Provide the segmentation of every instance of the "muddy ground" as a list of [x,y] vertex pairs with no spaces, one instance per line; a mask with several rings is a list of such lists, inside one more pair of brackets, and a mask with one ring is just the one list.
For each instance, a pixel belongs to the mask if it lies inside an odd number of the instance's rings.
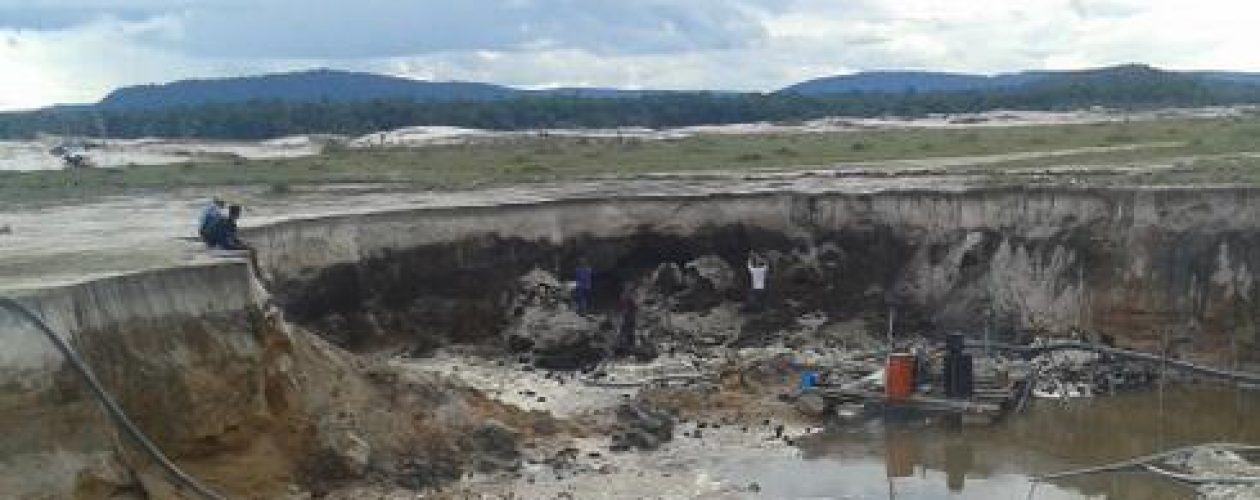
[[[801,456],[794,442],[821,430],[820,424],[776,397],[794,384],[787,372],[774,375],[754,386],[742,386],[731,377],[716,381],[683,382],[673,387],[634,385],[638,381],[668,373],[687,373],[687,357],[663,357],[650,362],[613,361],[587,373],[550,371],[515,362],[509,356],[476,354],[452,348],[421,360],[395,359],[388,362],[409,370],[440,373],[480,390],[495,400],[525,409],[544,412],[558,417],[566,431],[554,436],[520,443],[520,462],[497,470],[475,473],[435,491],[419,492],[389,485],[353,485],[327,494],[332,499],[371,498],[710,498],[758,497],[759,484],[721,475],[721,470],[772,457],[788,459]],[[672,430],[656,440],[625,445],[618,436],[626,430],[626,408],[651,412],[670,422]],[[592,379],[597,372],[609,375]]]

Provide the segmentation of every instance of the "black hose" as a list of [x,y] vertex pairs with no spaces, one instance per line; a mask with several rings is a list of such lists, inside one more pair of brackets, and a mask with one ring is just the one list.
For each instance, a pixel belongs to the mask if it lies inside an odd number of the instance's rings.
[[76,371],[91,389],[99,403],[104,407],[118,426],[147,452],[149,456],[178,482],[205,498],[217,500],[227,500],[225,496],[214,491],[183,471],[168,459],[156,445],[135,425],[118,404],[103,387],[88,366],[71,347],[63,339],[50,329],[44,321],[15,300],[5,297],[0,297],[0,308],[6,309],[33,324],[48,338],[74,367]]
[[[1164,363],[1170,368],[1193,373],[1203,376],[1227,380],[1234,383],[1249,384],[1260,384],[1260,373],[1222,370],[1180,360],[1170,359],[1165,356],[1138,351],[1128,350],[1080,342],[1066,342],[1039,346],[1024,346],[1000,343],[990,343],[988,348],[1019,353],[1029,358],[1048,352],[1063,350],[1077,350],[1094,352],[1124,359],[1156,363]],[[969,341],[965,345],[970,348],[983,347],[982,343]]]

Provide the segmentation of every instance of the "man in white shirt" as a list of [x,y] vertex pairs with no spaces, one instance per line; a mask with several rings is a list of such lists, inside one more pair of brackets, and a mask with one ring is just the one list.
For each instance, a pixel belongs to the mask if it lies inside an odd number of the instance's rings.
[[755,311],[760,310],[764,305],[765,301],[767,274],[768,276],[768,263],[764,258],[754,252],[750,252],[749,258],[747,263],[750,279],[750,291],[748,301],[748,309]]

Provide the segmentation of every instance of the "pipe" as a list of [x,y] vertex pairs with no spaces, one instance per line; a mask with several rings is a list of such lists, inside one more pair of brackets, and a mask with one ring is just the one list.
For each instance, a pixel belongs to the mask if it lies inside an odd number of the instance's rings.
[[[1260,384],[1260,374],[1256,373],[1222,370],[1175,359],[1169,359],[1165,356],[1080,342],[1069,342],[1042,346],[1024,346],[995,343],[991,347],[997,350],[1003,350],[1021,353],[1028,357],[1032,357],[1043,353],[1061,350],[1078,350],[1095,352],[1121,358],[1149,362],[1166,363],[1168,367],[1195,373],[1200,375],[1223,379],[1236,383],[1253,384]],[[968,342],[967,347],[979,347],[973,342]]]
[[98,401],[121,429],[141,446],[148,455],[180,484],[195,492],[204,498],[216,500],[227,500],[226,496],[218,493],[183,471],[166,457],[163,453],[131,420],[111,395],[107,392],[81,357],[71,347],[68,343],[49,328],[45,322],[20,303],[8,297],[0,297],[0,307],[14,313],[34,325],[51,341],[87,384]]
[[[1102,465],[1031,477],[1034,482],[1042,482],[1076,476],[1107,472],[1136,467],[1144,467],[1155,461],[1162,460],[1180,453],[1186,452],[1199,448],[1211,448],[1232,451],[1255,451],[1260,450],[1260,446],[1229,443],[1206,443],[1182,447]],[[1161,468],[1160,473],[1165,472]],[[1221,482],[1228,482],[1226,479]]]

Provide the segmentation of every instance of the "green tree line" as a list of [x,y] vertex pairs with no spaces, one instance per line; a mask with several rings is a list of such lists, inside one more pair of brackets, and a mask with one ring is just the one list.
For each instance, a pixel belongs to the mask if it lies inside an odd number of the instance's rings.
[[671,93],[622,98],[593,98],[554,96],[534,96],[503,100],[443,102],[391,99],[360,102],[293,102],[277,100],[183,106],[146,110],[115,110],[92,107],[67,108],[0,114],[0,139],[23,139],[42,134],[127,138],[150,137],[231,139],[260,139],[301,134],[361,134],[407,126],[440,125],[488,129],[649,127],[654,128],[767,121],[790,122],[836,116],[918,116],[937,113],[953,114],[1001,109],[1022,110],[1055,110],[1102,106],[1126,108],[1217,105],[1260,102],[1260,87],[1208,83],[1184,78],[1145,78],[1128,80],[1111,78],[1105,81],[1077,80],[1050,83],[1008,92],[980,91],[888,94],[863,93],[823,96],[775,94]]

